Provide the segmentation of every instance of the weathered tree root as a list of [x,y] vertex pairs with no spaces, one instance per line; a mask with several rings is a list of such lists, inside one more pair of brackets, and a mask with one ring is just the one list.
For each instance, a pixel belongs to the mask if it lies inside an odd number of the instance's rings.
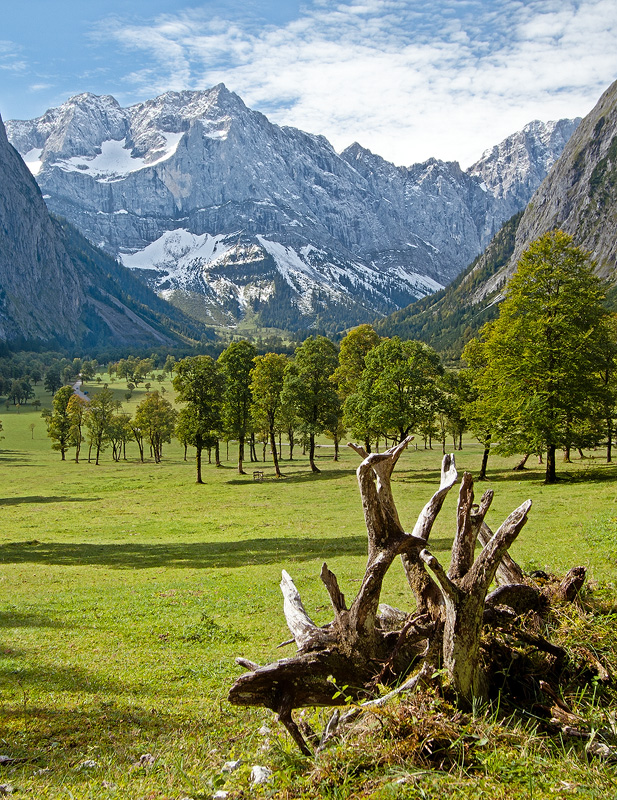
[[[431,680],[438,670],[445,675],[462,705],[487,696],[487,681],[480,650],[482,630],[486,626],[508,627],[522,615],[541,612],[548,600],[506,552],[526,522],[531,501],[527,501],[510,514],[494,535],[484,520],[494,494],[488,490],[475,506],[471,474],[463,474],[457,509],[457,525],[448,572],[429,550],[429,535],[447,494],[458,478],[453,454],[443,457],[440,487],[421,512],[411,534],[403,531],[391,492],[391,476],[398,459],[413,437],[381,454],[368,454],[361,446],[349,444],[363,459],[357,471],[368,538],[368,562],[359,592],[349,607],[334,575],[324,563],[320,574],[329,596],[335,617],[327,626],[317,626],[308,615],[291,577],[283,570],[281,588],[284,598],[284,614],[298,651],[296,655],[261,667],[242,658],[237,661],[249,670],[234,682],[228,698],[235,705],[260,705],[274,710],[304,755],[311,755],[311,749],[292,715],[293,709],[310,706],[343,706],[351,700],[356,704],[341,715],[336,711],[320,737],[308,730],[308,737],[320,750],[340,729],[362,713],[383,704],[395,696]],[[400,555],[416,608],[413,615],[386,607],[380,611],[379,600],[384,577],[396,557]],[[584,574],[580,569],[559,591],[564,599],[578,594]],[[527,632],[525,641],[555,656],[561,651],[540,636]],[[378,684],[400,685],[384,697],[374,698]],[[489,595],[487,591],[495,579],[499,587]],[[476,558],[476,541],[484,546]]]

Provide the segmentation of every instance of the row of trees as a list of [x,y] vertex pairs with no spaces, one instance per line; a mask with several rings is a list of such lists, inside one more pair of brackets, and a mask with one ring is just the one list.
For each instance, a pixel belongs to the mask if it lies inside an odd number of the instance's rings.
[[[324,336],[310,337],[297,347],[293,357],[278,353],[259,354],[249,341],[232,342],[217,359],[199,355],[177,361],[172,357],[158,367],[172,374],[179,413],[157,391],[146,395],[133,420],[115,405],[109,389],[93,395],[89,405],[77,399],[68,386],[57,392],[48,422],[51,437],[64,456],[68,441],[78,448],[83,434],[77,422],[80,413],[97,461],[105,442],[111,442],[115,458],[131,437],[137,442],[143,459],[143,441],[148,440],[154,460],[160,460],[163,445],[173,434],[197,452],[197,481],[202,482],[201,461],[203,450],[214,450],[216,464],[220,464],[219,441],[238,441],[238,472],[243,473],[248,441],[251,460],[256,460],[255,440],[270,446],[276,473],[280,477],[280,441],[285,435],[291,459],[295,441],[305,443],[312,471],[319,472],[315,462],[315,437],[325,434],[334,442],[336,459],[339,441],[346,435],[362,441],[367,452],[381,443],[400,442],[413,432],[429,446],[437,438],[445,449],[448,434],[460,449],[464,430],[471,430],[485,447],[482,478],[491,444],[502,454],[546,455],[548,483],[556,479],[555,454],[562,447],[567,460],[573,447],[590,447],[607,440],[609,462],[617,405],[617,322],[604,309],[604,291],[587,253],[574,246],[571,238],[556,230],[540,239],[525,253],[509,286],[497,320],[487,326],[465,348],[466,369],[446,372],[436,352],[422,342],[380,338],[369,324],[350,330],[338,347]],[[153,360],[129,357],[109,366],[110,373],[138,383],[152,371]]]
[[334,441],[336,459],[340,440],[348,433],[363,440],[368,450],[380,441],[400,441],[412,430],[420,431],[427,441],[440,436],[444,445],[448,430],[460,439],[463,430],[462,417],[455,402],[458,381],[455,375],[446,375],[435,352],[421,343],[381,339],[370,325],[362,325],[350,332],[341,342],[340,350],[325,336],[310,337],[297,348],[293,358],[274,353],[259,355],[248,341],[233,342],[216,361],[207,356],[188,358],[177,363],[173,382],[177,399],[185,404],[179,416],[178,435],[181,440],[195,447],[197,452],[197,481],[201,482],[201,453],[204,448],[215,448],[215,461],[219,464],[218,443],[221,436],[238,439],[238,472],[243,473],[247,437],[269,443],[276,474],[280,476],[280,455],[276,440],[286,435],[291,459],[295,440],[305,442],[311,469],[319,473],[315,460],[316,437],[324,434]]
[[126,454],[126,446],[129,441],[135,441],[138,446],[141,460],[144,461],[144,441],[149,444],[151,454],[157,464],[161,461],[163,444],[171,441],[177,414],[171,403],[156,392],[147,395],[138,406],[134,417],[123,411],[120,403],[114,399],[114,393],[107,387],[94,394],[91,399],[85,399],[76,394],[71,386],[63,386],[55,393],[51,410],[45,409],[42,414],[46,421],[48,434],[52,440],[52,448],[59,451],[63,461],[70,447],[75,447],[75,460],[79,462],[82,444],[85,440],[89,444],[88,461],[94,453],[95,463],[99,465],[100,455],[111,444],[113,459],[117,461]]

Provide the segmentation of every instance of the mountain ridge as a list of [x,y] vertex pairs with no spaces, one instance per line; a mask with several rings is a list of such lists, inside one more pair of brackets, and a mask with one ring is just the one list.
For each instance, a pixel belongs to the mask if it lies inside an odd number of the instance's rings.
[[[617,224],[617,80],[603,94],[569,139],[561,155],[538,188],[524,210],[507,222],[485,251],[446,290],[376,322],[376,326],[383,335],[413,335],[447,351],[453,360],[457,358],[466,339],[477,333],[481,324],[496,314],[498,304],[522,254],[533,241],[552,229],[559,228],[573,237],[574,243],[589,252],[599,275],[615,285],[617,278],[617,239],[615,235]],[[615,289],[609,293],[610,302],[614,304]]]
[[577,127],[577,119],[533,126],[510,154],[522,176],[492,191],[495,164],[508,156],[499,146],[486,153],[469,173],[454,162],[429,161],[409,167],[397,167],[355,144],[338,155],[325,137],[273,124],[262,114],[248,108],[238,96],[221,84],[208,90],[171,92],[124,109],[110,96],[78,95],[34,120],[7,122],[8,135],[34,172],[51,210],[70,220],[93,242],[134,270],[152,287],[176,303],[200,307],[201,320],[231,325],[250,312],[264,324],[276,326],[283,320],[297,329],[319,324],[333,331],[407,305],[411,300],[432,293],[456,276],[482,249],[515,207],[518,211],[545,168],[559,153],[564,139]]
[[10,145],[0,118],[0,303],[0,339],[4,341],[56,342],[62,346],[167,346],[181,344],[183,334],[199,335],[195,325],[150,291],[131,274],[107,255],[98,250],[66,221],[50,216],[38,186],[16,150]]

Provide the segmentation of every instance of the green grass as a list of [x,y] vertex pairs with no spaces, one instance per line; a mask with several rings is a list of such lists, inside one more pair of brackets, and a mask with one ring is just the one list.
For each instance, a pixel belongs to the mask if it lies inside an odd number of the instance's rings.
[[[330,446],[319,449],[320,476],[312,476],[299,448],[295,462],[283,461],[284,480],[275,480],[271,463],[264,464],[265,482],[238,475],[231,460],[220,469],[205,465],[203,486],[196,486],[193,460],[185,462],[178,442],[166,446],[163,464],[139,463],[136,444],[128,447],[128,461],[114,464],[106,451],[98,468],[84,459],[79,465],[51,450],[41,415],[30,407],[1,409],[4,439],[0,443],[0,753],[20,761],[0,768],[0,783],[10,783],[19,794],[37,798],[205,798],[221,787],[247,794],[249,766],[260,763],[277,769],[268,792],[286,796],[437,797],[446,792],[453,797],[570,797],[549,790],[562,780],[579,786],[577,797],[606,797],[612,768],[587,764],[582,753],[554,755],[537,735],[508,734],[495,722],[490,744],[477,749],[474,766],[447,773],[430,764],[420,770],[401,748],[398,758],[374,756],[384,735],[375,733],[369,756],[362,748],[335,749],[314,766],[299,759],[268,711],[236,709],[225,702],[228,688],[240,671],[233,661],[238,654],[262,664],[293,652],[276,646],[288,638],[278,586],[281,568],[289,570],[313,619],[322,624],[331,618],[327,595],[317,575],[325,559],[349,599],[356,593],[366,560],[366,536],[354,471],[358,457],[347,449],[335,465]],[[617,577],[617,467],[605,464],[600,455],[562,466],[559,485],[544,487],[542,466],[517,474],[508,470],[515,461],[493,458],[486,486],[496,491],[488,522],[495,529],[509,512],[529,496],[534,502],[529,521],[512,551],[521,564],[561,573],[576,563],[588,566],[592,580],[614,583]],[[408,528],[437,486],[441,453],[421,449],[405,452],[397,469],[394,489],[401,519]],[[432,550],[447,562],[456,505],[455,495],[448,498],[432,536]],[[409,596],[400,567],[393,565],[381,599],[408,608]],[[481,449],[470,440],[456,457],[459,470],[478,471]],[[241,756],[246,763],[230,776],[220,773],[223,763]],[[141,386],[125,406],[131,412],[146,392]],[[272,729],[266,751],[259,729],[265,723]],[[126,385],[118,381],[109,384],[123,402]],[[533,788],[525,770],[531,764],[539,787]],[[137,763],[145,752],[155,757],[151,766]],[[521,776],[499,785],[502,771]],[[38,388],[40,400],[48,407],[51,399]]]

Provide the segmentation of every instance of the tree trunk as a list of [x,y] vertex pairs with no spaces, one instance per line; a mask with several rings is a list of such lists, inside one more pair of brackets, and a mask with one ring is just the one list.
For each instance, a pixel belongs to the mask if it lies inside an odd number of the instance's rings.
[[218,438],[216,438],[215,443],[215,467],[219,468],[221,467],[220,452],[220,443]]
[[556,445],[550,445],[547,447],[546,462],[545,484],[553,484],[557,482],[556,471]]
[[274,425],[270,425],[270,441],[275,471],[277,479],[282,477],[279,465],[275,436]]
[[196,483],[199,484],[203,484],[202,475],[202,448],[197,446],[196,451],[196,468],[197,472]]
[[320,473],[319,469],[316,465],[314,460],[315,456],[315,437],[312,432],[309,437],[309,461],[311,469],[313,473]]
[[513,471],[522,471],[525,467],[527,461],[530,455],[530,453],[526,453],[520,461],[513,467]]
[[243,475],[247,473],[243,470],[244,452],[244,436],[240,436],[238,442],[238,474]]
[[486,473],[489,455],[490,453],[490,440],[485,443],[483,452],[481,466],[479,475],[477,480],[486,480]]
[[609,416],[607,419],[607,439],[606,460],[607,464],[612,462],[612,439],[613,431],[612,424],[612,420]]

